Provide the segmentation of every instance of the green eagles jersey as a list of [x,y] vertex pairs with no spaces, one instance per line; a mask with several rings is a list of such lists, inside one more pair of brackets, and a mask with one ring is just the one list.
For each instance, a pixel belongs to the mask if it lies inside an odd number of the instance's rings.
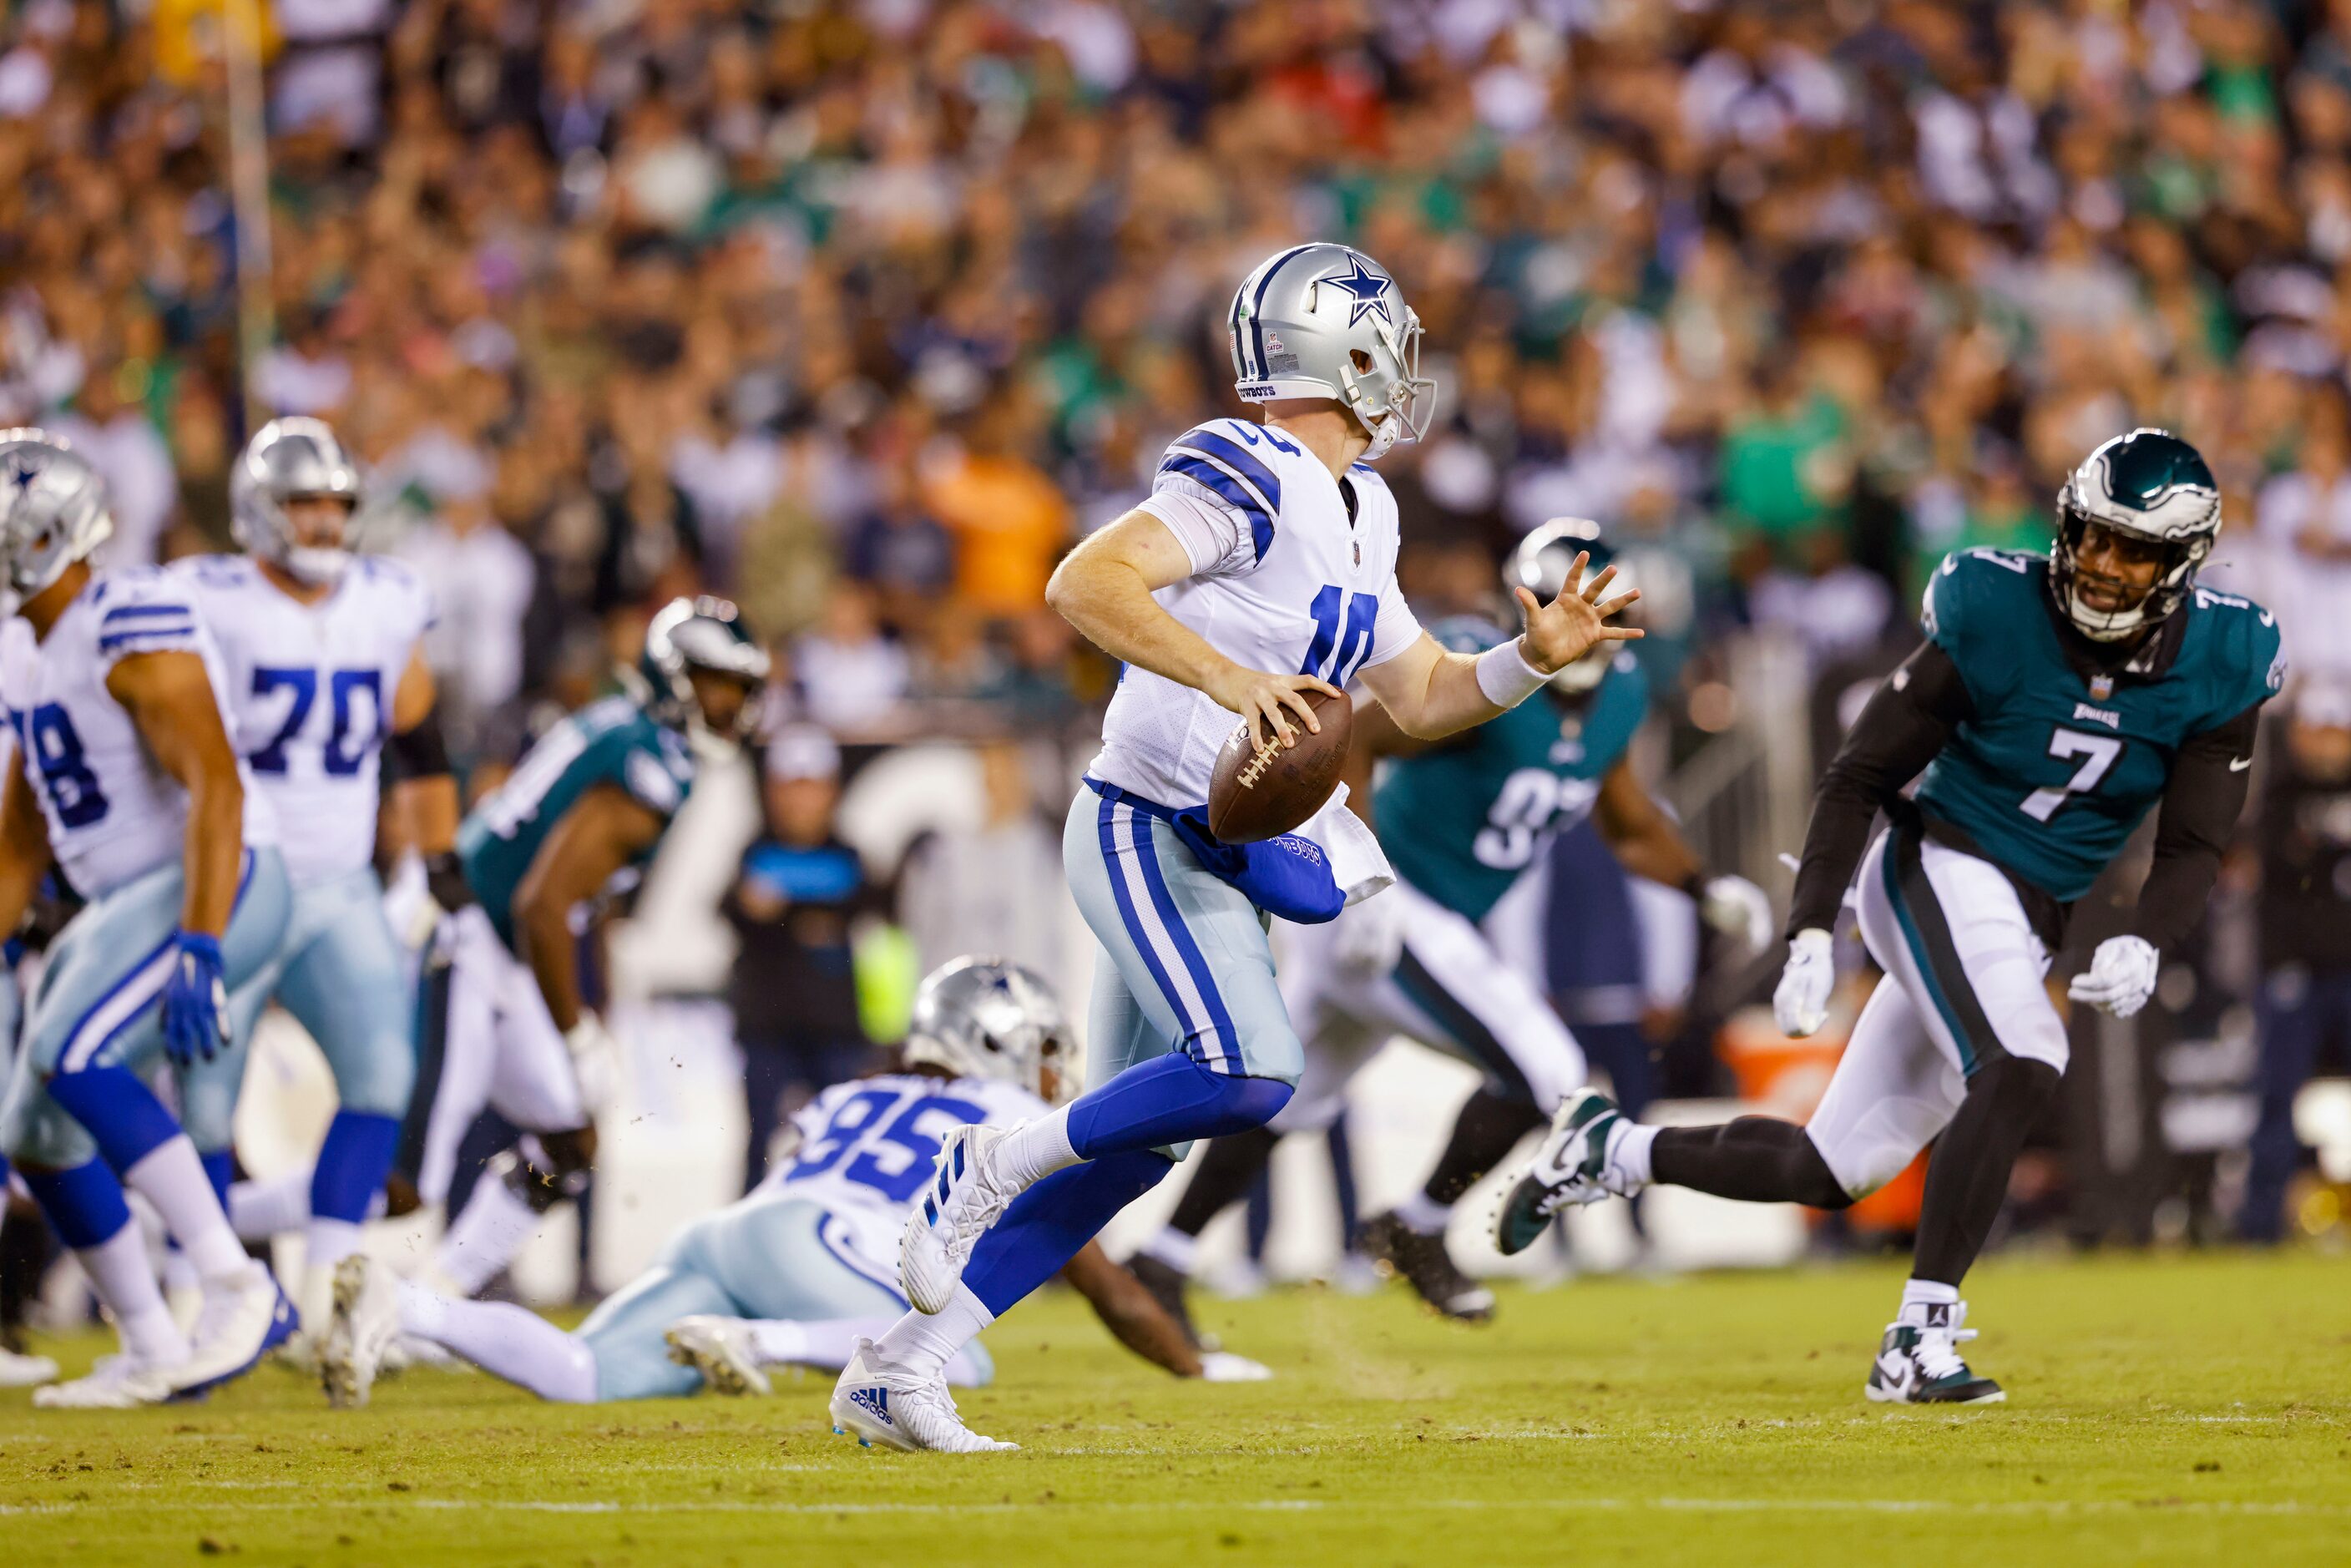
[[2155,634],[2174,647],[2147,672],[2085,676],[2066,657],[2053,608],[2045,557],[1979,549],[1950,555],[1929,581],[1923,614],[1929,636],[1951,658],[1975,709],[1924,774],[1916,799],[1925,813],[1961,831],[1985,855],[2022,880],[2067,903],[2085,895],[2162,793],[2180,744],[2240,715],[2280,689],[2285,669],[2274,617],[2250,601],[2198,587],[2179,612],[2185,629],[2163,628]]
[[680,808],[693,782],[694,764],[684,735],[658,724],[630,698],[619,695],[596,702],[562,719],[534,746],[510,777],[468,815],[458,834],[458,852],[468,881],[500,936],[511,946],[513,901],[544,840],[583,793],[596,785],[612,784],[666,820]]
[[[1373,792],[1373,817],[1378,838],[1399,875],[1422,893],[1470,919],[1481,919],[1517,880],[1552,835],[1571,827],[1590,810],[1606,772],[1627,750],[1647,708],[1647,683],[1635,659],[1621,651],[1588,699],[1568,714],[1544,692],[1440,747],[1386,764]],[[1501,643],[1507,633],[1483,622],[1455,619],[1430,628],[1448,649],[1475,653]]]

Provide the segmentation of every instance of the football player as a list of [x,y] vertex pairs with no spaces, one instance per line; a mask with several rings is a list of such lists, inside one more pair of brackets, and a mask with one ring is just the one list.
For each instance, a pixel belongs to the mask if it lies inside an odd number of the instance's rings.
[[[1014,1125],[1066,1099],[1071,1046],[1061,1010],[1047,982],[1031,971],[1000,960],[957,958],[918,988],[907,1040],[890,1071],[830,1087],[795,1118],[796,1149],[751,1195],[684,1228],[649,1270],[605,1301],[572,1333],[515,1304],[453,1301],[393,1277],[381,1264],[355,1254],[338,1272],[334,1321],[320,1364],[330,1402],[363,1404],[386,1347],[401,1333],[420,1337],[551,1401],[589,1402],[684,1396],[704,1385],[727,1395],[769,1392],[767,1366],[788,1364],[840,1369],[906,1310],[893,1282],[895,1252],[906,1209],[930,1180],[942,1134],[958,1125]],[[1123,1344],[1179,1376],[1262,1377],[1264,1369],[1233,1355],[1200,1357],[1134,1279],[1089,1244],[1064,1272]],[[948,1384],[977,1387],[993,1376],[988,1354],[977,1343],[956,1345],[943,1368]],[[884,1432],[893,1429],[886,1406],[870,1413]]]
[[[192,1141],[141,1075],[160,1052],[184,1072],[227,1045],[227,990],[254,976],[277,947],[287,923],[288,884],[266,806],[248,787],[223,721],[222,665],[183,582],[152,570],[97,578],[88,559],[113,528],[100,480],[83,457],[36,429],[0,433],[0,565],[33,638],[0,642],[0,689],[17,743],[0,807],[0,930],[15,931],[52,866],[88,901],[53,943],[26,1019],[0,1131],[3,1147],[113,1316],[124,1347],[82,1379],[36,1391],[40,1405],[119,1406],[189,1396],[239,1375],[292,1330],[293,1311],[266,1268],[246,1256]],[[203,1285],[204,1306],[191,1336],[173,1323],[125,1202],[125,1186],[151,1203]]]
[[[1098,946],[1086,1095],[1019,1129],[960,1128],[946,1138],[938,1184],[907,1221],[901,1279],[916,1310],[844,1370],[831,1406],[837,1424],[881,1438],[869,1410],[886,1399],[899,1436],[923,1448],[997,1448],[957,1419],[939,1375],[946,1356],[1067,1263],[1109,1218],[1163,1177],[1191,1140],[1262,1126],[1290,1101],[1303,1051],[1280,996],[1253,884],[1280,876],[1290,846],[1216,846],[1177,818],[1206,802],[1215,757],[1238,717],[1294,744],[1297,722],[1319,731],[1308,694],[1335,696],[1358,675],[1407,734],[1432,738],[1485,721],[1531,696],[1597,643],[1639,635],[1606,622],[1632,596],[1605,599],[1609,575],[1572,572],[1552,603],[1520,592],[1525,632],[1480,656],[1448,652],[1420,628],[1398,591],[1396,503],[1370,464],[1434,417],[1433,382],[1416,374],[1420,325],[1390,276],[1362,253],[1331,243],[1286,248],[1254,269],[1235,296],[1228,323],[1239,397],[1260,407],[1264,423],[1219,418],[1182,434],[1166,449],[1148,499],[1083,542],[1059,567],[1047,591],[1052,607],[1125,668],[1104,722],[1104,741],[1066,819],[1065,873]],[[1377,848],[1344,838],[1353,820],[1327,807],[1312,827],[1376,862]],[[1352,888],[1377,888],[1385,872],[1374,866]]]
[[220,650],[227,680],[229,728],[255,788],[272,808],[293,889],[292,913],[279,952],[233,1003],[231,1047],[190,1074],[182,1113],[202,1155],[225,1170],[230,1160],[233,1113],[255,1024],[273,995],[314,1038],[332,1071],[340,1102],[308,1182],[306,1328],[321,1328],[333,1265],[359,1247],[360,1227],[385,1180],[414,1082],[413,998],[373,866],[381,766],[392,760],[411,800],[403,802],[429,852],[450,852],[457,823],[457,794],[434,715],[434,684],[418,644],[434,618],[429,591],[405,566],[352,550],[350,535],[360,498],[360,471],[324,423],[290,417],[264,425],[242,453],[229,480],[234,526],[246,555],[199,557],[175,566]]
[[[2087,893],[2150,809],[2158,810],[2156,847],[2130,933],[2104,940],[2069,997],[2127,1019],[2154,993],[2161,952],[2198,923],[2245,794],[2260,708],[2284,678],[2279,632],[2272,614],[2248,601],[2194,586],[2220,526],[2219,490],[2201,455],[2172,434],[2143,428],[2106,442],[2087,457],[2062,488],[2049,557],[1980,549],[1949,556],[1929,582],[1922,614],[1928,639],[1879,687],[1820,782],[1788,924],[1792,953],[1773,1000],[1780,1027],[1800,1038],[1822,1027],[1834,979],[1831,929],[1857,862],[1860,930],[1884,976],[1859,1019],[1828,1089],[1807,1125],[1748,1116],[1721,1126],[1660,1129],[1635,1124],[1591,1092],[1571,1099],[1498,1216],[1497,1242],[1508,1252],[1525,1247],[1557,1208],[1666,1182],[1738,1199],[1843,1208],[1898,1173],[1935,1139],[1910,1279],[1865,1385],[1876,1402],[1976,1404],[2003,1399],[2000,1385],[1969,1368],[1959,1286],[1999,1212],[2022,1142],[2053,1098],[2068,1056],[2066,1028],[2042,983],[2073,904]],[[1870,822],[1883,810],[1893,825],[1870,842]]]
[[[1217,1140],[1206,1152],[1168,1225],[1134,1262],[1135,1273],[1179,1316],[1195,1240],[1217,1212],[1244,1196],[1265,1167],[1280,1134],[1329,1127],[1355,1073],[1395,1034],[1462,1058],[1487,1078],[1458,1112],[1451,1135],[1423,1190],[1364,1223],[1361,1244],[1444,1315],[1474,1322],[1491,1317],[1493,1293],[1455,1265],[1443,1239],[1457,1200],[1586,1081],[1585,1054],[1544,996],[1539,945],[1502,927],[1504,901],[1554,836],[1593,814],[1620,860],[1639,875],[1690,893],[1711,925],[1757,951],[1769,937],[1771,909],[1761,891],[1740,877],[1706,877],[1698,858],[1634,772],[1627,752],[1647,708],[1647,684],[1630,653],[1605,643],[1552,676],[1545,702],[1530,702],[1456,738],[1429,745],[1405,734],[1376,704],[1358,712],[1349,762],[1350,782],[1370,782],[1375,758],[1394,758],[1369,792],[1370,818],[1398,877],[1395,887],[1323,925],[1295,927],[1281,971],[1282,997],[1306,1039],[1306,1068],[1297,1095],[1268,1126]],[[1506,565],[1502,583],[1552,599],[1578,554],[1606,563],[1597,524],[1560,518],[1530,533]],[[1461,616],[1430,629],[1445,647],[1474,655],[1505,642],[1505,632],[1481,618]]]

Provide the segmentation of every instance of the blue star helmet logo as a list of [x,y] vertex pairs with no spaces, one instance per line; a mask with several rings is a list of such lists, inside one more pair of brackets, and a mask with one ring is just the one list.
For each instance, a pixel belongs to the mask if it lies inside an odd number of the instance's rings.
[[46,465],[37,462],[29,453],[20,451],[10,458],[6,477],[15,486],[20,495],[28,490],[43,471]]
[[1351,296],[1351,309],[1348,324],[1351,328],[1368,314],[1376,313],[1393,328],[1395,321],[1385,300],[1390,280],[1369,271],[1362,256],[1350,256],[1351,271],[1323,279],[1346,292]]

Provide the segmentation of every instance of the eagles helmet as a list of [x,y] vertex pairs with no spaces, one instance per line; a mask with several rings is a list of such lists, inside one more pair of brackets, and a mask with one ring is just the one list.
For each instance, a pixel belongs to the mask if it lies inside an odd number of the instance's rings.
[[[357,516],[361,496],[361,472],[328,424],[314,417],[290,416],[267,423],[251,437],[232,470],[229,485],[233,535],[241,548],[312,586],[328,587],[339,582],[351,561],[350,517]],[[329,497],[346,501],[349,510],[343,531],[332,547],[298,544],[285,508],[289,501]]]
[[[2102,444],[2074,471],[2059,493],[2056,537],[2053,542],[2051,587],[2062,610],[2082,632],[2098,641],[2120,640],[2166,619],[2184,603],[2198,570],[2213,548],[2221,523],[2219,487],[2205,460],[2193,446],[2165,430],[2143,427]],[[2084,602],[2078,594],[2076,554],[2091,522],[2123,535],[2159,544],[2166,549],[2162,571],[2137,604],[2115,612],[2101,612]]]
[[[954,959],[927,977],[917,989],[903,1057],[909,1062],[931,1065],[955,1074],[1018,1083],[1058,1106],[1074,1097],[1077,1086],[1073,1050],[1063,1012],[1050,985],[1033,970],[1005,959],[967,956]],[[1051,1084],[1044,1082],[1044,1071],[1050,1068],[1055,1075]]]
[[111,535],[113,526],[103,480],[89,462],[59,437],[33,427],[0,430],[0,559],[5,559],[7,583],[21,601],[52,585],[71,563],[87,558]]
[[[767,681],[770,657],[751,635],[732,601],[712,596],[674,599],[655,614],[647,629],[637,672],[650,689],[647,708],[662,722],[681,727],[701,711],[689,678],[694,670],[714,671],[755,686]],[[758,729],[759,704],[747,701],[736,724],[735,739],[746,737]]]
[[1367,459],[1381,457],[1397,440],[1420,440],[1435,414],[1434,380],[1417,375],[1421,324],[1387,272],[1365,255],[1345,246],[1320,241],[1281,251],[1252,271],[1235,295],[1228,322],[1238,395],[1250,402],[1293,397],[1333,399],[1351,411],[1371,438]]
[[[1545,605],[1559,597],[1579,552],[1587,554],[1586,580],[1614,562],[1614,552],[1604,539],[1599,523],[1587,518],[1562,517],[1546,522],[1524,536],[1505,564],[1503,577],[1505,589],[1525,588]],[[1622,650],[1617,643],[1604,642],[1555,673],[1549,683],[1554,691],[1577,695],[1595,688]],[[1631,586],[1621,569],[1611,588],[1612,594]]]

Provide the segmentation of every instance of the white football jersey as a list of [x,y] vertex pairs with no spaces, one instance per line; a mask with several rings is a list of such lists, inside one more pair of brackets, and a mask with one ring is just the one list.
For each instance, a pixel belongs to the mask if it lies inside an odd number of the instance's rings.
[[760,1191],[807,1198],[829,1209],[864,1263],[893,1278],[905,1218],[934,1176],[941,1141],[959,1124],[1009,1125],[1047,1113],[1044,1101],[1023,1087],[1001,1081],[976,1078],[949,1079],[917,1073],[891,1073],[838,1083],[825,1090],[792,1119],[800,1142],[761,1183]]
[[249,556],[216,554],[175,563],[172,572],[193,591],[198,609],[222,654],[228,685],[231,737],[256,787],[271,803],[289,874],[298,885],[350,873],[371,862],[375,848],[381,756],[400,682],[433,615],[431,594],[412,569],[380,557],[357,557],[334,591],[315,604],[303,604],[271,583]]
[[[1370,465],[1356,463],[1342,480],[1277,427],[1217,418],[1171,443],[1143,507],[1167,524],[1189,553],[1196,574],[1154,596],[1172,616],[1243,667],[1271,674],[1315,674],[1343,689],[1360,669],[1397,656],[1419,637],[1421,629],[1396,585],[1397,512],[1392,493]],[[1124,670],[1104,720],[1103,747],[1090,767],[1091,776],[1154,801],[1181,809],[1206,802],[1216,755],[1238,724],[1238,716],[1204,694],[1132,665]]]
[[[157,570],[142,569],[93,580],[37,643],[28,634],[0,641],[0,697],[18,741],[27,778],[44,810],[56,862],[78,893],[92,900],[183,855],[186,791],[149,753],[131,717],[106,687],[117,661],[148,652],[193,652],[204,659],[216,699],[226,712],[223,664],[183,580]],[[248,775],[246,781],[245,839],[251,847],[275,842],[274,821]]]

